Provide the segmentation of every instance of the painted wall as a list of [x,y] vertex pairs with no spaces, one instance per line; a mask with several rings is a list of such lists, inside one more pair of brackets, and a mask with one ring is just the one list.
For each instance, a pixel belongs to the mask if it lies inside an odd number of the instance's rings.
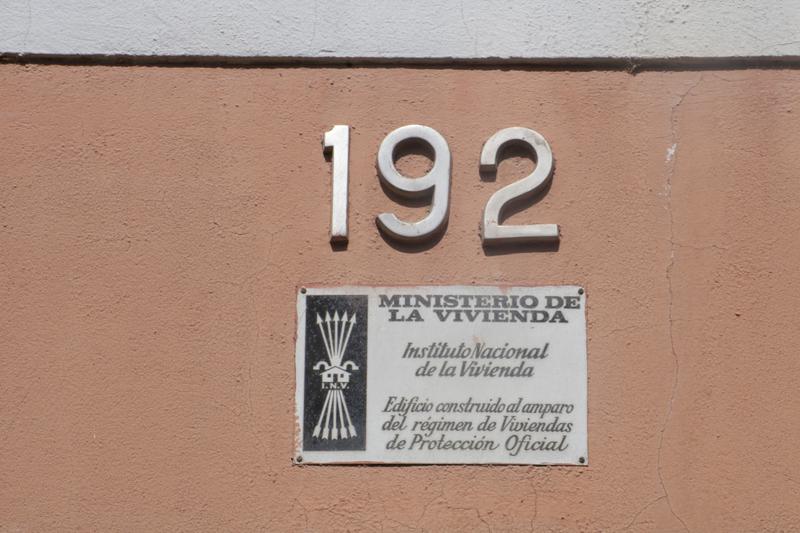
[[464,59],[517,58],[528,60],[562,60],[566,58],[711,58],[746,57],[795,58],[800,56],[800,2],[781,0],[662,0],[655,2],[648,0],[540,0],[524,2],[423,0],[361,2],[350,0],[330,2],[295,0],[200,2],[169,0],[136,2],[99,0],[0,0],[0,52],[9,54],[257,57],[280,58],[460,58]]
[[[800,529],[800,467],[794,457],[800,432],[798,307],[800,303],[800,180],[800,71],[772,69],[652,72],[401,68],[196,68],[43,66],[0,65],[0,465],[0,530],[535,531],[790,531]],[[589,467],[292,467],[296,287],[305,284],[580,284],[588,289]],[[374,162],[378,144],[388,131],[408,123],[425,123],[445,134],[453,153],[452,208],[447,234],[432,246],[403,250],[380,237],[373,216],[385,209],[416,217],[425,209],[397,206],[379,188]],[[558,222],[564,234],[559,249],[483,251],[477,231],[480,212],[493,190],[526,174],[532,162],[516,156],[501,163],[497,184],[478,179],[479,148],[490,133],[513,124],[532,127],[547,137],[558,161],[551,190],[539,203],[513,216],[511,222]],[[320,150],[321,133],[339,122],[353,125],[351,156],[351,243],[336,252],[327,244],[330,169]],[[425,165],[418,156],[398,163],[411,173]],[[46,43],[33,17],[28,43]]]

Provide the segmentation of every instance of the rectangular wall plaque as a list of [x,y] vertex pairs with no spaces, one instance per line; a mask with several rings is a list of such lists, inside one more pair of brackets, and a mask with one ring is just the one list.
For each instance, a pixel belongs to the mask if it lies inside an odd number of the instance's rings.
[[347,287],[302,289],[297,296],[296,413],[299,425],[295,463],[522,464],[587,465],[587,378],[585,293],[578,286],[527,287],[428,286],[422,287]]

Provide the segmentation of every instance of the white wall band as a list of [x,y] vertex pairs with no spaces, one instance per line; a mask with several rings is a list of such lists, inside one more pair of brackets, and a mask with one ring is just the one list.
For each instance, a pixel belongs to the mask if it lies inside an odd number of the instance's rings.
[[793,0],[631,0],[447,1],[443,0],[365,1],[341,0],[334,2],[298,0],[188,2],[184,0],[58,0],[0,0],[0,54],[260,57],[258,58],[483,59],[699,58],[800,57],[800,2]]

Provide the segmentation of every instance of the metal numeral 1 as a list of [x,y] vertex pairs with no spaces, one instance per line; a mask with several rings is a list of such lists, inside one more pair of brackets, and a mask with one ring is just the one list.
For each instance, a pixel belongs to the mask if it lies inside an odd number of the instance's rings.
[[323,153],[332,153],[332,193],[330,242],[348,242],[348,191],[349,169],[349,125],[335,125],[332,129],[324,133],[323,144]]

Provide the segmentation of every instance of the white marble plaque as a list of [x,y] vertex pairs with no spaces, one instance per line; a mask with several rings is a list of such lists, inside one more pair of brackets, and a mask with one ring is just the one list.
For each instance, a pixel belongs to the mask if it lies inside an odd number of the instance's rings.
[[348,287],[300,289],[297,305],[296,383],[297,438],[295,463],[544,464],[587,465],[587,378],[585,294],[578,286],[522,287],[422,286],[418,287]]

